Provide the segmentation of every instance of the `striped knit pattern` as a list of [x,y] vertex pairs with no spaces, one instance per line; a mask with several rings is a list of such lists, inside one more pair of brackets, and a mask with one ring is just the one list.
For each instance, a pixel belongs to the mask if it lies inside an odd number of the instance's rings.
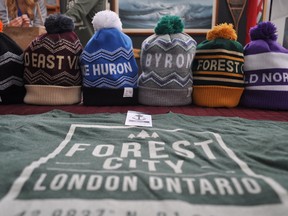
[[[139,78],[139,85],[142,86],[154,88],[179,89],[192,87],[193,82],[192,75],[190,68],[193,60],[196,47],[196,43],[193,39],[188,37],[188,40],[186,35],[182,38],[172,38],[172,40],[165,40],[158,36],[157,39],[154,34],[151,38],[147,39],[143,42],[142,49],[142,54],[141,58],[142,68],[143,72]],[[172,56],[172,66],[170,66],[170,61],[165,65],[168,57],[170,60],[170,55]],[[176,61],[181,61],[179,68]],[[158,64],[157,62],[156,58],[159,58]],[[150,56],[151,58],[151,64],[150,61]],[[180,58],[178,55],[179,52]]]
[[193,100],[194,104],[201,106],[214,107],[234,107],[238,105],[244,89],[244,77],[243,70],[244,58],[242,45],[236,41],[226,39],[218,38],[211,41],[206,40],[198,45],[194,62],[193,63],[193,77],[194,83]]
[[19,64],[23,64],[23,53],[21,53],[20,55],[18,54],[13,53],[9,51],[0,56],[0,67],[5,65],[5,64],[10,62],[13,63]]
[[[70,38],[64,38],[58,39],[55,35],[51,35],[37,39],[35,39],[32,43],[29,48],[30,48],[32,52],[37,52],[38,49],[46,49],[49,53],[53,54],[57,55],[56,54],[64,51],[65,52],[71,53],[76,55],[77,54],[83,49],[80,40],[77,39],[79,38],[75,38],[75,33],[72,32],[68,33],[61,33],[70,36]],[[71,34],[73,35],[68,35]],[[72,41],[69,40],[71,39]]]
[[141,59],[142,72],[138,80],[139,88],[139,102],[145,105],[170,106],[186,105],[191,103],[192,99],[191,97],[193,81],[191,67],[195,54],[197,43],[192,37],[184,33],[176,33],[178,34],[164,35],[152,35],[142,42]]
[[196,46],[196,42],[193,40],[187,40],[187,38],[185,38],[185,33],[184,36],[183,38],[172,38],[172,40],[171,41],[166,39],[157,37],[157,35],[153,35],[148,39],[143,42],[142,49],[146,51],[153,48],[153,46],[156,46],[163,50],[163,52],[167,52],[172,49],[176,47],[180,47],[187,51]]
[[244,76],[242,66],[243,68],[244,59],[243,52],[239,52],[222,49],[214,49],[210,50],[197,50],[193,66],[194,86],[222,86],[243,88],[244,84]]
[[21,48],[8,36],[1,32],[0,35],[0,104],[6,104],[23,103],[23,99],[25,94],[25,91],[23,77],[24,66],[23,59],[23,52]]
[[[112,51],[100,49],[92,53],[87,52],[89,51],[84,50],[81,56],[81,61],[83,65],[88,65],[94,72],[90,73],[90,70],[86,71],[83,81],[83,87],[90,87],[119,89],[127,87],[133,87],[137,86],[138,74],[138,69],[135,61],[132,47],[129,47],[129,49],[125,49],[125,47],[120,47]],[[97,71],[95,72],[94,68],[97,68]]]
[[[80,59],[82,67],[84,71],[83,84],[84,87],[97,88],[103,88],[122,89],[126,87],[130,87],[134,88],[137,86],[138,72],[138,67],[135,59],[133,53],[132,41],[128,36],[116,29],[100,29],[94,36],[94,40],[90,40],[86,46],[82,54]],[[125,43],[122,41],[126,41]]]
[[[138,79],[138,67],[133,51],[132,41],[130,37],[116,28],[100,28],[94,35],[87,44],[80,58],[83,77],[83,101],[84,105],[94,106],[97,105],[128,105],[137,104],[137,99],[138,95],[137,93],[138,87],[137,83]],[[129,94],[126,94],[128,89]]]
[[280,110],[288,110],[288,51],[275,41],[254,40],[250,42],[249,45],[245,49],[245,62],[244,66],[245,80],[245,90],[241,99],[241,105],[247,107]]
[[60,40],[57,34],[45,34],[40,37],[35,39],[26,50],[24,53],[25,68],[24,72],[24,76],[25,84],[40,85],[72,86],[80,86],[82,82],[81,73],[79,62],[79,57],[82,52],[82,46],[80,41],[74,32],[67,32],[61,34]]
[[81,95],[82,75],[79,62],[80,56],[83,50],[83,48],[79,39],[75,33],[70,31],[69,32],[50,34],[44,34],[34,39],[24,53],[24,63],[25,67],[24,72],[24,79],[27,92],[24,101],[25,103],[43,105],[66,105],[78,103],[81,101]]
[[[0,78],[1,76],[0,83],[0,90],[4,90],[14,85],[20,87],[24,85],[23,80],[23,69],[24,71],[23,64],[23,52],[19,55],[9,51],[0,56],[0,65],[1,71]],[[12,68],[18,69],[19,73],[17,76],[17,74],[13,74]]]
[[[270,91],[288,91],[288,54],[276,52],[270,52],[268,53],[264,53],[256,55],[249,55],[245,57],[245,65],[246,85],[245,89],[248,90],[265,91],[269,92]],[[261,64],[258,63],[261,62]]]
[[0,80],[0,91],[3,91],[7,89],[12,86],[19,86],[19,87],[23,86],[23,79],[20,77],[14,76],[10,76],[3,80]]
[[68,86],[81,85],[82,79],[81,73],[72,74],[68,71],[64,71],[55,75],[51,75],[43,70],[41,69],[34,73],[32,73],[27,67],[25,70],[24,78],[28,83],[33,84],[49,85],[64,86]]
[[153,83],[151,84],[162,88],[166,88],[172,84],[172,85],[175,84],[180,87],[178,88],[183,88],[187,86],[192,86],[193,82],[193,80],[192,73],[189,73],[182,77],[176,72],[170,73],[163,77],[159,76],[156,72],[152,71],[151,72],[143,74],[139,79],[140,82],[144,85],[149,85],[149,82]]
[[139,74],[136,74],[132,77],[126,76],[122,76],[122,77],[116,80],[112,80],[108,78],[102,77],[99,79],[94,81],[90,81],[86,79],[84,80],[83,85],[86,87],[90,87],[97,86],[97,88],[109,88],[116,89],[123,88],[123,86],[133,86],[137,83],[138,75]]
[[122,48],[124,47],[119,47],[118,49],[111,51],[106,50],[104,49],[100,49],[93,53],[90,53],[84,50],[81,56],[81,58],[85,61],[92,63],[97,60],[102,58],[112,62],[118,59],[119,58],[123,58],[127,60],[128,61],[132,58],[134,54],[132,48],[128,49]]

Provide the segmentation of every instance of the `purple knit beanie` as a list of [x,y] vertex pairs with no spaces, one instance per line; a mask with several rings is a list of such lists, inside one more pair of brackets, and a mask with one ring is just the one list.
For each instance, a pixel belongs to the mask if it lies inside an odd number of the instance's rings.
[[288,50],[277,43],[277,30],[274,24],[270,22],[263,22],[250,29],[251,42],[244,47],[244,59],[245,89],[240,102],[240,105],[248,107],[270,109],[288,110]]

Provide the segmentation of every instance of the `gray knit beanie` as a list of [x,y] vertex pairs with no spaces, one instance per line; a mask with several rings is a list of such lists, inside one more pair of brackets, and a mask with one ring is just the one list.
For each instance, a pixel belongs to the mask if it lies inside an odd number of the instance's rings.
[[187,34],[183,33],[184,25],[181,19],[176,16],[163,16],[160,20],[154,30],[155,33],[143,41],[141,49],[140,64],[141,62],[142,72],[138,80],[139,93],[138,97],[139,103],[144,105],[159,106],[172,106],[187,105],[192,103],[192,87],[193,83],[191,65],[194,58],[197,44],[193,38]]

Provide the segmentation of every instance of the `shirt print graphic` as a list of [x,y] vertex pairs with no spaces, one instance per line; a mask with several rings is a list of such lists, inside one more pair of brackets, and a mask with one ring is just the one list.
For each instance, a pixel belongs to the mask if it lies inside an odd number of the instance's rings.
[[278,210],[282,208],[287,209],[287,197],[283,196],[285,189],[272,178],[258,174],[229,147],[220,134],[207,131],[192,131],[180,128],[171,129],[159,128],[144,128],[129,126],[117,126],[73,124],[57,148],[27,166],[13,183],[8,193],[0,202],[0,209],[7,215],[70,215],[72,210],[75,216],[85,212],[89,215],[121,215],[125,216],[130,215],[163,215],[190,216],[191,212],[200,216],[235,215],[238,211],[246,215],[270,215],[265,212],[266,208]]

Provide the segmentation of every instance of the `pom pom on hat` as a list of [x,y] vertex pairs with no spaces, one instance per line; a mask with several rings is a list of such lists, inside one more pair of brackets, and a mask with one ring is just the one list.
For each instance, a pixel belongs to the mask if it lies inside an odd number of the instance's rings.
[[212,30],[208,31],[207,36],[206,35],[207,40],[213,40],[218,38],[229,39],[227,40],[232,40],[236,41],[237,39],[237,35],[235,29],[234,29],[232,24],[223,23],[218,25],[217,25],[212,28]]
[[157,24],[157,25],[154,30],[157,35],[172,34],[174,34],[183,32],[184,26],[184,24],[182,20],[177,16],[172,16],[168,15],[162,17]]
[[120,31],[122,31],[122,23],[117,13],[114,12],[110,10],[105,10],[97,13],[95,15],[92,21],[93,26],[95,31],[97,31],[104,28],[115,28],[119,30]]
[[44,24],[47,32],[49,34],[55,34],[60,33],[69,32],[73,31],[75,27],[74,26],[73,20],[69,17],[62,14],[50,14],[46,19]]
[[269,39],[275,41],[277,40],[277,29],[275,25],[271,22],[261,22],[256,26],[251,28],[250,31],[250,37],[252,41],[260,39],[265,40]]
[[0,32],[3,32],[3,24],[1,20],[0,21]]

